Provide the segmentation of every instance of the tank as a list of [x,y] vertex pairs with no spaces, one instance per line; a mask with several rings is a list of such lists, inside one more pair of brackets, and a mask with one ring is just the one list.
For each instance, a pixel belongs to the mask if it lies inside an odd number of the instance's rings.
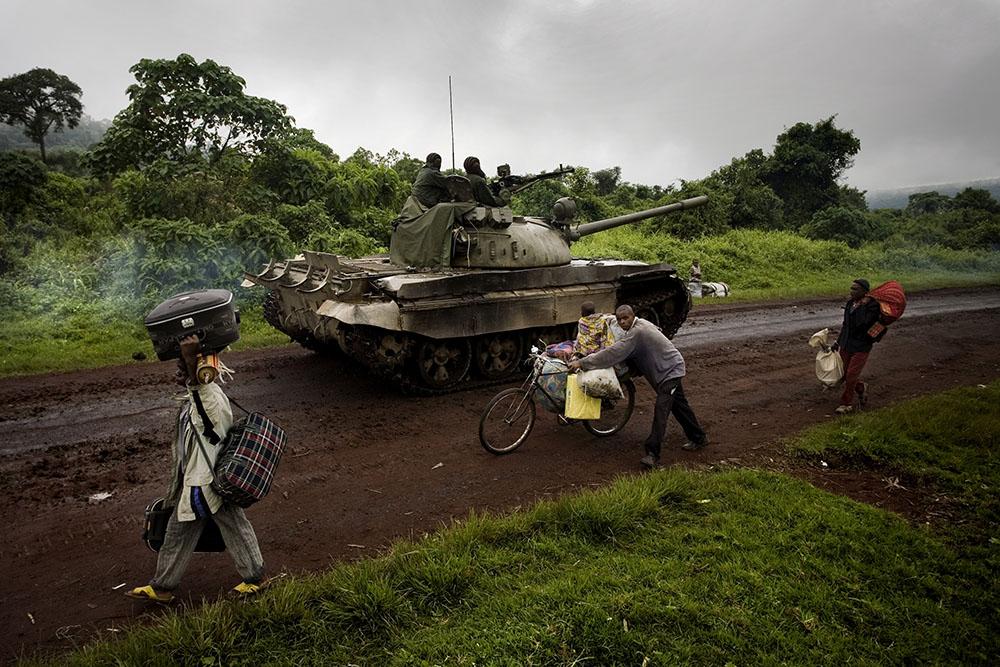
[[[702,196],[609,219],[580,224],[575,222],[576,204],[570,197],[556,201],[551,218],[514,216],[509,207],[484,207],[471,202],[471,190],[463,177],[450,177],[454,202],[439,204],[407,219],[406,206],[393,232],[389,254],[352,258],[307,250],[295,258],[271,261],[259,272],[247,273],[244,285],[265,287],[264,316],[270,324],[309,349],[340,352],[411,393],[435,394],[502,381],[521,373],[520,362],[535,342],[551,343],[574,338],[582,301],[593,301],[599,312],[612,312],[619,304],[631,304],[638,315],[657,324],[672,337],[687,318],[692,299],[673,265],[624,260],[584,260],[571,258],[570,245],[583,236],[704,205],[708,197]],[[522,178],[518,188],[540,179],[544,175]]]

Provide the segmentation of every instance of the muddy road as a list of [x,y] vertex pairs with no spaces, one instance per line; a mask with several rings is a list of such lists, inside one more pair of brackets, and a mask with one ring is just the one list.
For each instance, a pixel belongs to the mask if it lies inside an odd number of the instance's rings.
[[[341,361],[290,346],[228,355],[236,376],[227,391],[244,405],[271,415],[286,428],[290,444],[269,499],[249,510],[270,573],[313,571],[340,560],[373,556],[399,537],[418,536],[474,509],[507,510],[578,489],[605,484],[618,475],[637,473],[642,441],[650,424],[652,391],[640,380],[636,412],[627,428],[614,438],[598,439],[543,412],[526,445],[510,456],[495,458],[480,447],[476,436],[480,410],[500,386],[429,398],[404,397]],[[139,541],[142,508],[165,488],[175,393],[171,364],[146,363],[88,371],[0,380],[0,519],[5,527],[0,554],[0,661],[39,650],[60,651],[156,614],[159,607],[125,599],[123,589],[147,582],[156,559]],[[713,442],[697,454],[679,450],[683,437],[672,423],[663,461],[686,466],[751,465],[790,470],[824,487],[907,514],[919,513],[923,500],[915,492],[889,488],[879,476],[834,470],[821,472],[784,457],[776,441],[810,425],[831,419],[838,395],[818,387],[806,338],[822,326],[839,327],[838,303],[807,301],[766,306],[715,304],[697,309],[675,341],[688,361],[687,394]],[[992,338],[1000,328],[1000,289],[934,291],[912,297],[905,316],[875,349],[865,373],[872,388],[871,408],[956,386],[984,383],[1000,378],[1000,347]],[[239,579],[227,554],[196,555],[179,592],[185,605],[221,595]],[[113,495],[93,505],[87,497],[102,491]]]

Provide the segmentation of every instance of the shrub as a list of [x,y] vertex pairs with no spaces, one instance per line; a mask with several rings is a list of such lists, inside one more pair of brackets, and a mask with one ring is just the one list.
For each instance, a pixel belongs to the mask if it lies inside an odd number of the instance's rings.
[[872,222],[865,213],[856,209],[837,206],[821,210],[814,214],[811,221],[802,227],[801,232],[808,238],[819,240],[835,240],[845,242],[850,246],[856,248],[877,235]]

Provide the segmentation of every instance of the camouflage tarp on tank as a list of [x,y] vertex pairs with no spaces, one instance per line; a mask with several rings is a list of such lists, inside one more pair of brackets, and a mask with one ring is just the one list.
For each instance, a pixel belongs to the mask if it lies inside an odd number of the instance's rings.
[[451,250],[452,240],[451,231],[461,216],[475,208],[477,204],[465,202],[439,204],[426,210],[413,196],[409,197],[400,214],[398,226],[392,236],[390,247],[390,261],[397,266],[411,266],[423,268],[448,268],[451,264]]

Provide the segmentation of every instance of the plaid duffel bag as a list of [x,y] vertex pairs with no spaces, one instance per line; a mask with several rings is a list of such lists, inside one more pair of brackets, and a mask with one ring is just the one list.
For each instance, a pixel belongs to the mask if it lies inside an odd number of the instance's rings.
[[224,500],[245,508],[262,499],[268,492],[287,440],[285,432],[275,423],[260,413],[253,412],[234,424],[228,432],[216,462],[212,487]]

